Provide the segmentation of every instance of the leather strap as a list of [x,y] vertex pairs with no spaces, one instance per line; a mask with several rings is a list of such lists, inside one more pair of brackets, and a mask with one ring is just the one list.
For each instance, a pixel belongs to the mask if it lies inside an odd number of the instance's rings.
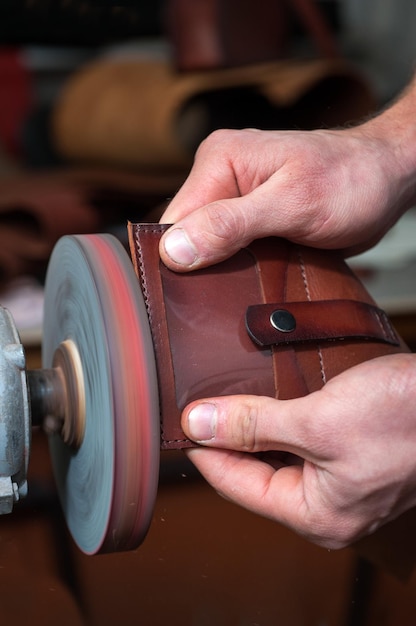
[[[384,312],[378,309],[361,283],[337,253],[320,251],[293,244],[278,238],[269,238],[257,241],[216,266],[184,274],[174,273],[161,263],[159,255],[159,240],[168,226],[156,224],[129,224],[129,238],[132,257],[147,309],[153,340],[159,384],[161,415],[161,449],[183,448],[195,445],[185,437],[180,425],[181,410],[191,401],[205,397],[235,394],[255,394],[285,399],[302,396],[321,388],[326,381],[349,367],[378,356],[407,350],[396,334]],[[270,321],[270,317],[277,309],[289,312],[295,321],[295,328],[288,332],[279,331]],[[274,316],[276,327],[281,322]]]
[[348,338],[372,340],[399,346],[399,340],[384,311],[370,304],[351,300],[332,300],[297,302],[288,302],[249,306],[246,313],[246,326],[251,337],[259,346],[290,344],[302,342],[308,342],[342,340]]
[[[279,240],[279,254],[276,254],[276,239],[268,238],[252,243],[250,248],[254,255],[258,269],[259,280],[261,284],[264,303],[280,301],[284,302],[287,297],[288,273],[291,266],[293,251],[293,246],[287,241]],[[292,346],[288,345],[282,350],[278,350],[276,345],[271,345],[275,392],[274,397],[281,399],[288,399],[307,395],[310,391],[306,380],[300,368],[296,352]],[[312,356],[317,361],[313,367],[319,368],[319,358]],[[306,297],[306,293],[302,293],[301,297],[303,301]]]

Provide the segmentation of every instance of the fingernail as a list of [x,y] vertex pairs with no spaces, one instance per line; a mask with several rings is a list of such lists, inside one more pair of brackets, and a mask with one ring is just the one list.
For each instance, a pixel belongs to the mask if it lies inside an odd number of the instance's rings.
[[191,439],[198,441],[207,441],[211,439],[215,436],[217,417],[217,410],[214,404],[208,403],[201,403],[193,408],[188,415],[188,428]]
[[188,238],[184,230],[179,228],[175,228],[166,235],[164,242],[164,247],[166,252],[172,261],[180,265],[189,266],[193,264],[197,257],[197,252]]

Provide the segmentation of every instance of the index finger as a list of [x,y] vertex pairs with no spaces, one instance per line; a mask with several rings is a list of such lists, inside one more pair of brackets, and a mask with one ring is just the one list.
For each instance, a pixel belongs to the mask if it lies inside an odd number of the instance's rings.
[[190,213],[199,208],[216,201],[240,196],[240,192],[230,159],[220,152],[212,154],[200,149],[196,156],[195,162],[185,182],[171,201],[160,219],[160,223],[175,223],[185,217]]
[[331,527],[326,528],[325,519],[330,527],[329,517],[313,509],[320,482],[316,478],[316,470],[310,463],[303,466],[284,466],[277,470],[266,462],[260,461],[254,455],[218,449],[195,448],[186,451],[188,457],[207,480],[221,496],[257,514],[283,524],[315,543],[334,548],[342,547],[344,543],[338,542]]

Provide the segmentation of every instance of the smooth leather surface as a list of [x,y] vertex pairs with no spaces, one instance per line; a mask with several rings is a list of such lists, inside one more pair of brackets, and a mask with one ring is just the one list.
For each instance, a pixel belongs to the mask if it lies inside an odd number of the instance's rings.
[[[284,302],[249,306],[246,315],[246,324],[247,330],[254,341],[260,346],[332,341],[347,339],[362,339],[378,341],[398,346],[399,340],[385,312],[377,307],[367,303],[353,300],[340,299],[338,300],[328,300],[297,302]],[[279,319],[283,320],[279,326]]]
[[[185,436],[180,425],[181,410],[191,401],[205,397],[234,394],[255,394],[287,399],[305,395],[322,387],[326,381],[352,366],[377,356],[409,350],[397,336],[384,312],[378,309],[360,281],[337,253],[317,250],[293,244],[279,238],[269,238],[256,241],[227,260],[212,267],[184,274],[174,273],[161,263],[158,248],[160,237],[168,226],[156,224],[129,224],[129,235],[132,258],[146,304],[153,340],[157,366],[161,411],[161,449],[183,448],[193,445]],[[281,308],[291,308],[298,322],[291,341],[286,333],[276,341],[276,331],[270,323],[270,313],[277,306]]]

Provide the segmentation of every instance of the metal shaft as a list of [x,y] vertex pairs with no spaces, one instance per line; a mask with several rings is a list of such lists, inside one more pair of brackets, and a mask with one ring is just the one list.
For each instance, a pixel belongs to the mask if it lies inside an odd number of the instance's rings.
[[31,409],[32,426],[42,426],[46,416],[50,416],[60,421],[62,426],[65,415],[65,406],[66,402],[65,397],[66,393],[61,373],[56,367],[49,369],[39,369],[27,371],[27,377]]

